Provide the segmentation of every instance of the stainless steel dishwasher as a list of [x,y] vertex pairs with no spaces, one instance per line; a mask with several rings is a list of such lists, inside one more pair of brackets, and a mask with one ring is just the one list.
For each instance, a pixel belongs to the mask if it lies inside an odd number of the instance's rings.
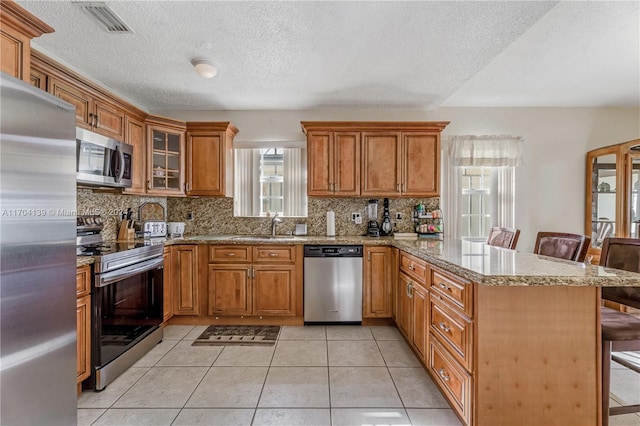
[[329,324],[333,323],[350,324],[362,324],[362,301],[363,247],[359,245],[304,245],[304,324]]

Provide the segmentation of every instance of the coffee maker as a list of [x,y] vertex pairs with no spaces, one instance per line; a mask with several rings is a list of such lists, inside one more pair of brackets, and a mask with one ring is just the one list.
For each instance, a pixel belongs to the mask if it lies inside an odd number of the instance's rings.
[[384,197],[383,205],[384,209],[383,210],[383,217],[380,234],[382,236],[387,236],[392,235],[393,231],[393,226],[390,219],[389,208],[389,199]]
[[370,237],[380,237],[380,231],[379,226],[377,220],[377,215],[378,199],[370,199],[367,206],[368,223],[367,230],[367,235]]

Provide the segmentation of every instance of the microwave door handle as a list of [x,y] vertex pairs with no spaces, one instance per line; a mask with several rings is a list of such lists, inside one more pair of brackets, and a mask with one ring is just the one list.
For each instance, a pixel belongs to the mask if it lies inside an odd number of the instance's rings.
[[115,151],[116,154],[115,169],[117,176],[114,176],[115,183],[116,182],[120,182],[124,175],[124,166],[125,162],[124,153],[118,146],[116,146]]

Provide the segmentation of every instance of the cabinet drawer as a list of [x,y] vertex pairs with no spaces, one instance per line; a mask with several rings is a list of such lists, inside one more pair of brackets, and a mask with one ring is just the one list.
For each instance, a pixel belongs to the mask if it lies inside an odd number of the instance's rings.
[[445,299],[461,310],[464,313],[471,318],[473,314],[472,292],[473,288],[472,284],[458,277],[453,276],[438,270],[433,270],[431,289],[435,290],[436,294],[442,295]]
[[90,293],[91,282],[90,279],[90,266],[88,265],[77,268],[76,279],[77,297],[81,297],[86,295]]
[[254,263],[293,263],[295,260],[295,246],[279,245],[268,246],[264,245],[265,246],[254,246]]
[[400,252],[400,270],[401,270],[416,280],[421,284],[427,286],[428,284],[428,268],[426,262],[411,255],[404,252]]
[[432,375],[453,407],[465,421],[467,425],[471,424],[471,406],[472,378],[451,356],[444,347],[439,344],[431,335],[430,345],[429,368]]
[[473,324],[447,305],[436,296],[430,299],[430,329],[432,333],[468,371],[472,371],[472,348]]
[[251,246],[245,246],[241,245],[233,246],[219,246],[213,245],[209,247],[209,262],[238,263],[245,263],[251,261]]

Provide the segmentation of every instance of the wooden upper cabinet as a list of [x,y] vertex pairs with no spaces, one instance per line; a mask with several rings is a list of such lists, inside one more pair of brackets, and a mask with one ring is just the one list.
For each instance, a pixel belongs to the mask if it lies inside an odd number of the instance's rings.
[[307,153],[308,159],[307,163],[308,175],[308,195],[332,195],[333,173],[333,132],[310,132],[307,136]]
[[124,141],[125,125],[125,113],[115,105],[103,100],[98,99],[78,85],[72,84],[49,75],[48,92],[70,103],[76,107],[76,126],[84,128],[93,131],[120,141]]
[[145,194],[146,180],[145,168],[146,148],[145,127],[144,122],[129,116],[125,116],[125,142],[133,147],[132,182],[132,186],[123,190],[124,193],[131,194]]
[[147,117],[146,123],[147,143],[146,162],[147,194],[165,196],[184,196],[184,181],[185,123],[162,117]]
[[308,196],[352,196],[375,197],[425,196],[439,196],[440,133],[449,122],[301,122],[302,130],[307,136],[308,164]]
[[307,140],[308,166],[308,195],[325,196],[329,195],[336,196],[360,196],[360,132],[310,132]]
[[412,196],[439,196],[440,137],[439,133],[402,133],[402,176],[401,191],[403,195]]
[[32,82],[30,67],[31,39],[38,37],[46,33],[53,33],[54,29],[33,15],[13,1],[3,0],[0,4],[0,71],[4,72],[10,75],[28,82]]
[[187,123],[186,144],[186,195],[217,196],[233,197],[233,140],[238,131],[236,127],[230,122],[192,122]]
[[401,195],[400,146],[401,136],[399,132],[364,132],[362,138],[362,169],[361,192],[362,196],[397,196]]

